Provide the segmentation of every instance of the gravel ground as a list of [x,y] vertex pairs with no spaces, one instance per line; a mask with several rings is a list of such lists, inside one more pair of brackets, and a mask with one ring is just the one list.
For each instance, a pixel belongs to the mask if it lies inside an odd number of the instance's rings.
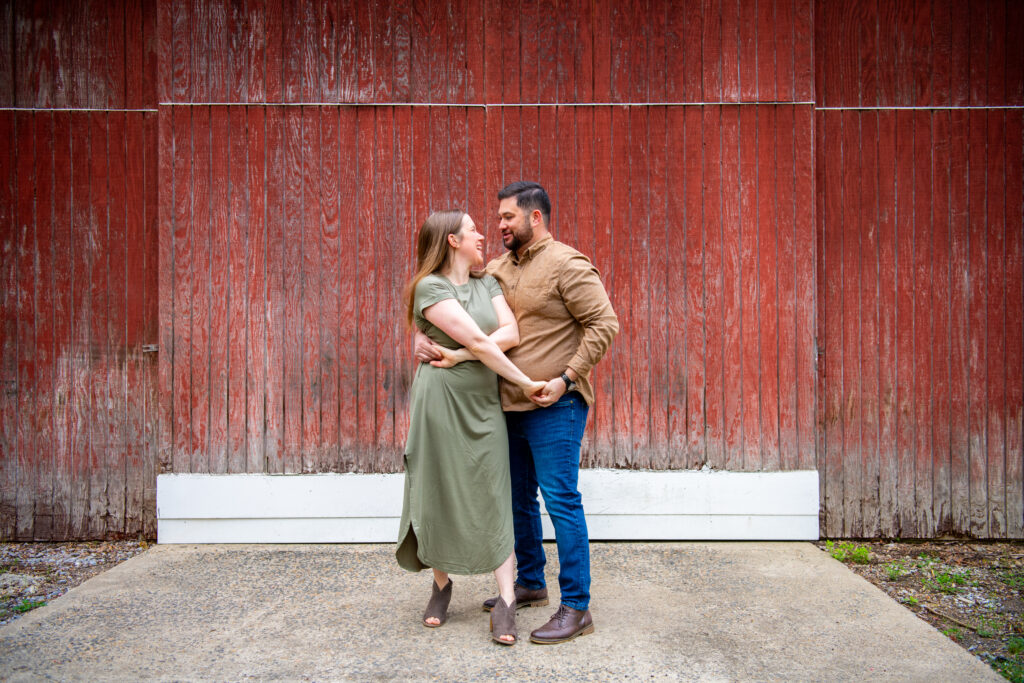
[[25,612],[45,604],[92,577],[145,550],[150,543],[135,541],[43,543],[0,543],[0,625],[11,622]]
[[818,545],[958,644],[987,663],[1008,680],[1024,683],[1024,542],[938,542],[822,541]]

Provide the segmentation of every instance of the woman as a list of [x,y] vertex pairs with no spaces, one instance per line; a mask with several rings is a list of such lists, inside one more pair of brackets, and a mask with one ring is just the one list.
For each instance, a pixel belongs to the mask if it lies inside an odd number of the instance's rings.
[[494,571],[501,597],[491,613],[491,638],[507,646],[516,642],[513,552],[514,542],[511,512],[507,433],[499,398],[497,374],[520,387],[528,397],[543,389],[545,384],[527,377],[501,352],[518,344],[518,327],[496,280],[491,276],[476,277],[471,270],[483,264],[483,238],[470,217],[461,211],[434,212],[422,225],[417,240],[417,268],[407,290],[407,318],[443,349],[444,360],[419,366],[410,392],[410,426],[405,453],[405,493],[396,558],[402,567],[413,572],[428,567],[433,570],[432,593],[423,617],[424,626],[435,627],[445,624],[453,584],[448,574],[476,574]]

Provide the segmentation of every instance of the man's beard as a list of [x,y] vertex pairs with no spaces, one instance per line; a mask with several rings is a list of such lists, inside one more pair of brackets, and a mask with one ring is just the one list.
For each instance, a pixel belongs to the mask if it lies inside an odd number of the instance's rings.
[[520,231],[512,230],[511,233],[512,239],[511,244],[504,245],[508,251],[516,252],[524,244],[528,243],[533,237],[533,233],[532,226],[526,226]]

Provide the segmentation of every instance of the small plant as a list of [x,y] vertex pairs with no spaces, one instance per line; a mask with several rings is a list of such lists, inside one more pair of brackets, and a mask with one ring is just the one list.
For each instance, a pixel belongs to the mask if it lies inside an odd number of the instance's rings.
[[955,627],[951,627],[943,630],[941,632],[952,640],[957,641],[962,637],[962,633],[961,629]]
[[915,563],[918,568],[925,569],[936,563],[938,560],[932,557],[927,554],[923,554],[918,556],[916,563]]
[[1014,636],[1008,639],[1007,644],[1007,649],[1010,654],[1017,655],[1024,653],[1024,637]]
[[1024,683],[1024,666],[1018,663],[1007,659],[999,658],[989,662],[995,671],[1012,683]]
[[906,572],[901,561],[896,561],[885,565],[886,576],[889,581],[896,581],[900,578],[905,575]]
[[1018,590],[1024,590],[1024,572],[1018,571],[1007,571],[999,574],[999,579],[1009,587]]
[[902,600],[903,603],[910,606],[918,606],[919,602],[916,597],[912,596],[905,596]]
[[993,638],[996,634],[996,628],[992,621],[985,620],[981,620],[980,624],[976,629],[977,635],[982,638]]
[[868,564],[870,560],[870,554],[869,549],[865,546],[856,546],[850,542],[842,542],[838,546],[832,541],[826,541],[826,549],[833,558],[841,562],[852,562],[858,564]]
[[46,605],[46,601],[44,600],[33,601],[28,599],[23,599],[20,603],[14,606],[14,611],[20,614],[25,613],[33,609]]

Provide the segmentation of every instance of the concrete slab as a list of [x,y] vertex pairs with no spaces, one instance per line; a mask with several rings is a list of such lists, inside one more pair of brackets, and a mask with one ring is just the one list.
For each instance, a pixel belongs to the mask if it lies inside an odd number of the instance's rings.
[[[391,545],[243,546],[156,546],[0,630],[0,677],[13,681],[52,678],[71,680],[525,680],[900,681],[1002,681],[993,671],[810,543],[594,543],[592,547],[594,634],[561,645],[543,646],[526,643],[529,630],[543,624],[557,605],[519,611],[520,643],[510,649],[491,643],[480,602],[494,592],[492,576],[456,577],[450,622],[438,629],[423,628],[419,620],[429,592],[429,574],[407,574],[394,564]],[[557,598],[557,566],[551,562],[548,579]]]

